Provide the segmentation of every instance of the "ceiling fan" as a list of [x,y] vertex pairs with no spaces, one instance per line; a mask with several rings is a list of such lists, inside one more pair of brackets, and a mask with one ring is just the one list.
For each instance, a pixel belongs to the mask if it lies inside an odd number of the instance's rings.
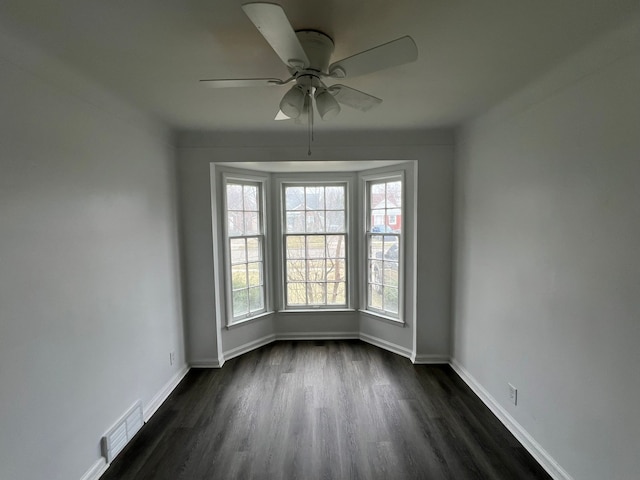
[[276,120],[297,119],[307,113],[311,130],[313,115],[313,104],[323,120],[337,116],[340,111],[340,103],[364,112],[382,103],[381,99],[341,84],[325,85],[324,79],[343,79],[365,74],[415,61],[418,56],[417,46],[411,37],[405,36],[329,64],[334,48],[334,42],[328,35],[316,30],[294,30],[281,6],[276,4],[259,2],[243,4],[242,9],[287,67],[290,76],[286,79],[268,78],[222,79],[208,79],[200,81],[203,85],[214,88],[270,86],[280,86],[295,83],[282,98]]

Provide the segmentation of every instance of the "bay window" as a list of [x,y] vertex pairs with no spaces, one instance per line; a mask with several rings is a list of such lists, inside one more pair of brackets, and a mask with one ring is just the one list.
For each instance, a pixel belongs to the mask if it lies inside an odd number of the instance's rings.
[[405,299],[405,233],[414,231],[406,210],[405,168],[382,168],[370,171],[327,173],[268,173],[221,167],[217,177],[220,187],[221,212],[218,237],[224,274],[220,273],[220,287],[223,291],[221,312],[226,312],[228,327],[277,312],[346,311],[361,311],[369,317],[404,325]]

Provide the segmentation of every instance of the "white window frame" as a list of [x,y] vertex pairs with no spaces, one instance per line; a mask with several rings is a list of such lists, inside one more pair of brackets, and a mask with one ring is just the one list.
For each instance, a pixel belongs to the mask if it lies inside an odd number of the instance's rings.
[[[274,175],[274,189],[277,193],[277,199],[274,199],[278,209],[278,221],[274,228],[276,232],[278,245],[276,255],[276,261],[279,266],[277,274],[279,279],[276,283],[278,303],[277,308],[278,312],[286,313],[290,312],[295,313],[321,311],[354,311],[354,300],[357,296],[357,284],[359,275],[354,275],[354,271],[357,267],[357,256],[353,254],[356,249],[357,236],[351,233],[357,230],[356,224],[357,218],[357,176],[353,173],[324,173],[295,173],[283,175],[279,174]],[[286,221],[284,191],[285,186],[313,186],[315,185],[322,186],[345,185],[345,245],[346,305],[295,305],[287,306],[286,299],[286,233],[284,228]],[[325,234],[332,235],[332,231]]]
[[[334,312],[361,312],[360,321],[378,320],[401,327],[414,326],[417,294],[416,290],[417,270],[414,262],[407,263],[407,259],[416,257],[416,180],[417,162],[410,160],[367,170],[356,168],[352,171],[328,172],[284,172],[277,167],[272,171],[249,168],[239,168],[244,162],[211,163],[212,216],[213,236],[214,287],[217,297],[215,304],[215,317],[228,329],[276,315],[289,316],[293,319],[304,320],[306,314]],[[312,306],[302,308],[285,308],[284,249],[282,230],[283,215],[282,198],[282,183],[328,184],[334,182],[348,184],[345,211],[347,215],[347,248],[345,256],[347,272],[347,307],[331,305],[323,308]],[[250,317],[235,320],[231,314],[232,304],[229,292],[232,287],[228,263],[229,256],[226,232],[226,191],[223,178],[262,183],[264,254],[265,312]],[[366,181],[378,179],[388,179],[394,176],[402,176],[403,182],[401,251],[399,257],[400,274],[398,316],[388,316],[367,308],[367,283],[368,273],[366,239],[367,213]]]
[[[223,171],[220,180],[221,203],[222,207],[221,218],[222,235],[224,258],[224,271],[225,313],[227,327],[238,325],[262,317],[272,312],[270,272],[270,238],[268,234],[269,230],[268,198],[269,184],[268,177],[242,171]],[[256,238],[260,238],[262,247],[263,277],[263,309],[233,317],[233,288],[230,243],[230,238]],[[257,234],[230,237],[228,229],[227,184],[245,184],[258,186],[259,220],[261,231]]]
[[[361,305],[360,310],[365,313],[395,323],[404,324],[406,295],[405,286],[406,267],[405,262],[405,228],[407,187],[404,170],[392,170],[378,173],[361,173],[360,177],[361,185],[361,203],[362,209],[361,214],[362,232],[360,248],[361,252],[359,269],[361,281],[360,295]],[[398,312],[394,313],[376,308],[369,305],[369,280],[370,276],[369,257],[369,251],[371,236],[397,236],[398,254]],[[402,187],[400,213],[403,219],[401,233],[371,232],[375,224],[371,221],[372,215],[372,209],[370,191],[371,185],[375,183],[391,182],[400,180]]]

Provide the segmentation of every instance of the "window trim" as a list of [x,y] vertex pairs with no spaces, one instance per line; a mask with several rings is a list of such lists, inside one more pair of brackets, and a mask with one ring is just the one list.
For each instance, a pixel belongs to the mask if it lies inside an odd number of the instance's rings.
[[[273,174],[275,199],[274,203],[278,211],[278,218],[274,225],[275,237],[279,244],[276,249],[277,277],[275,284],[277,296],[277,301],[275,306],[277,313],[286,313],[343,312],[354,311],[357,297],[358,265],[354,265],[357,261],[355,241],[357,237],[353,232],[359,230],[356,228],[358,215],[357,208],[357,175],[352,172],[324,172],[320,175],[312,173],[296,172],[287,174]],[[286,235],[284,227],[286,220],[284,190],[285,186],[304,186],[319,185],[325,186],[332,185],[345,185],[345,255],[346,279],[346,305],[312,305],[286,306],[286,246],[285,239]]]
[[[216,322],[219,328],[237,328],[249,323],[268,321],[281,315],[304,319],[305,315],[320,316],[333,312],[344,313],[357,312],[361,321],[367,322],[376,321],[399,327],[411,327],[415,322],[417,295],[417,268],[413,261],[407,264],[407,259],[416,256],[417,236],[417,183],[414,174],[418,168],[417,160],[406,160],[378,167],[333,171],[303,171],[305,162],[300,162],[300,170],[293,172],[288,171],[291,162],[281,162],[281,167],[272,169],[256,168],[253,162],[210,162],[212,224],[213,228],[213,278],[216,297],[214,308]],[[349,304],[347,308],[303,309],[283,309],[283,251],[280,244],[282,215],[280,185],[283,182],[315,184],[336,181],[346,182],[348,186],[346,211],[349,216],[347,222],[349,233],[347,238],[348,252],[347,266],[349,283],[347,290]],[[248,319],[233,322],[227,313],[231,307],[227,294],[229,281],[226,272],[228,254],[225,250],[226,239],[223,229],[226,218],[226,202],[222,179],[225,174],[231,177],[263,183],[263,224],[265,240],[265,312]],[[402,223],[403,243],[401,263],[403,271],[399,308],[401,319],[389,318],[366,309],[366,283],[367,273],[364,233],[366,216],[364,206],[366,201],[365,180],[389,177],[395,174],[404,175],[403,192],[403,213],[405,217]]]
[[[221,223],[223,258],[222,263],[223,267],[224,306],[223,308],[226,326],[228,328],[258,319],[273,313],[271,298],[271,269],[270,254],[271,250],[269,230],[268,198],[269,186],[269,175],[260,176],[253,172],[249,173],[237,170],[231,171],[226,169],[221,171],[220,180],[220,197],[222,208],[220,217]],[[263,287],[264,305],[262,309],[253,313],[249,312],[243,316],[233,317],[233,290],[230,242],[230,238],[248,238],[250,237],[262,237],[263,275]],[[231,183],[250,184],[257,185],[259,190],[258,199],[260,204],[259,213],[259,220],[262,227],[261,233],[254,235],[230,237],[228,229],[228,209],[226,191],[226,186]]]
[[[361,172],[359,176],[360,184],[360,204],[362,209],[359,215],[361,220],[360,239],[360,263],[359,267],[360,283],[359,297],[360,301],[359,311],[374,318],[402,326],[406,325],[405,314],[407,297],[406,282],[407,269],[406,264],[406,234],[404,217],[406,216],[407,186],[405,168],[395,168],[377,172]],[[370,308],[368,295],[369,279],[368,249],[370,236],[378,233],[370,232],[373,225],[371,221],[370,188],[372,183],[381,182],[398,181],[402,182],[401,205],[401,213],[403,219],[401,232],[398,236],[398,247],[399,251],[398,260],[398,311],[397,316],[390,315],[387,311]]]

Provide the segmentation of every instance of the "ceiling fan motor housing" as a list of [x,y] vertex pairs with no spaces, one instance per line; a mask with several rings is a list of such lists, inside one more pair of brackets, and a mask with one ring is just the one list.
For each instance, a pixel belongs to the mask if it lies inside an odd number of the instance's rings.
[[295,32],[310,62],[310,64],[306,70],[311,70],[318,72],[327,73],[328,68],[331,56],[334,50],[334,41],[328,36],[321,32],[313,30],[301,30]]

